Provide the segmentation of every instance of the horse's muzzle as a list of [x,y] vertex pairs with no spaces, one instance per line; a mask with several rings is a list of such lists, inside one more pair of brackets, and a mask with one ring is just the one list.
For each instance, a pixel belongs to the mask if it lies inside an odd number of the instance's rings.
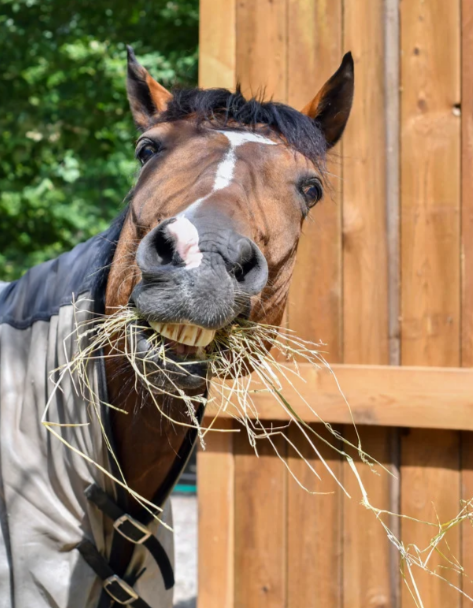
[[239,315],[247,312],[251,297],[260,293],[266,284],[268,276],[267,262],[260,250],[252,240],[229,227],[228,222],[222,223],[217,215],[211,222],[207,216],[205,222],[191,221],[184,217],[167,219],[147,234],[138,247],[136,259],[142,274],[142,280],[134,289],[132,299],[139,312],[149,320],[160,323],[188,323],[209,329],[218,329],[226,325]]

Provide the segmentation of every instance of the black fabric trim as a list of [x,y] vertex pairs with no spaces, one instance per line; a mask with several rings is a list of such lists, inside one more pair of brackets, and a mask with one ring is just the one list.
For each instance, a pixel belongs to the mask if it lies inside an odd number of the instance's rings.
[[60,307],[72,304],[73,299],[86,292],[91,292],[94,298],[104,301],[105,288],[110,266],[127,212],[127,208],[113,223],[108,230],[78,245],[70,251],[61,255],[57,258],[34,267],[27,271],[23,277],[9,284],[0,291],[0,323],[8,324],[16,329],[23,330],[28,328],[37,321],[48,321],[59,312]]

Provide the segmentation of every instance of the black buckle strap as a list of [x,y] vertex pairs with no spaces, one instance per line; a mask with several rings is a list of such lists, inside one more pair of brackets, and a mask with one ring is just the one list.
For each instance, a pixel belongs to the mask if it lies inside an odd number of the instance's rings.
[[141,599],[132,587],[124,580],[114,573],[105,559],[100,553],[93,543],[85,538],[77,547],[83,558],[99,577],[103,582],[103,587],[110,597],[119,604],[131,606],[134,608],[151,608],[143,599]]
[[106,515],[114,521],[113,526],[125,539],[135,544],[141,544],[149,550],[160,569],[166,590],[171,589],[174,585],[174,574],[172,565],[166,552],[160,542],[151,532],[146,525],[142,523],[123,511],[104,491],[95,484],[91,484],[85,491],[86,497],[93,503]]
[[115,601],[120,604],[125,605],[140,599],[132,587],[117,575],[114,574],[106,579],[103,583],[103,587],[112,598]]
[[124,514],[114,521],[113,526],[118,532],[128,540],[136,544],[143,544],[150,538],[152,534],[147,527],[128,514]]

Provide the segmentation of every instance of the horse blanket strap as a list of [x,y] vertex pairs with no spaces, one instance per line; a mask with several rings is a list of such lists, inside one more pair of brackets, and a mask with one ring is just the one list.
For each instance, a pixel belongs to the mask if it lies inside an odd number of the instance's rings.
[[87,499],[97,506],[100,510],[112,520],[115,530],[119,533],[127,540],[135,544],[141,544],[147,548],[155,560],[161,572],[165,586],[167,590],[171,589],[174,585],[174,578],[173,567],[165,550],[159,541],[148,528],[146,525],[126,513],[112,500],[108,494],[95,484],[91,484],[86,488],[85,493]]
[[103,556],[102,556],[93,543],[88,540],[83,540],[77,547],[83,558],[103,582],[103,587],[110,597],[119,604],[131,606],[134,608],[150,608],[148,604],[140,598],[131,586],[124,580],[115,574]]

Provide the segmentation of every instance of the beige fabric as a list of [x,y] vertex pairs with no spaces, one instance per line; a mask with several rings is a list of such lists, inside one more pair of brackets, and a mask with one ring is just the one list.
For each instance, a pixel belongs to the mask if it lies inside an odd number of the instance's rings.
[[[0,545],[0,608],[95,608],[101,592],[101,582],[74,547],[87,536],[105,556],[110,552],[112,525],[84,496],[84,489],[93,481],[113,496],[114,484],[106,475],[68,448],[46,430],[41,421],[47,401],[51,400],[47,420],[64,423],[87,423],[80,427],[53,427],[65,440],[108,469],[107,454],[98,421],[92,414],[93,410],[75,390],[69,377],[63,378],[62,391],[54,390],[54,383],[49,380],[50,372],[62,365],[73,354],[74,306],[63,306],[49,322],[37,321],[27,329],[16,329],[6,324],[0,325]],[[160,571],[144,546],[136,546],[130,570],[136,572],[146,566],[146,571],[134,587],[137,592],[152,608],[172,608],[172,591],[165,591]],[[156,523],[151,526],[170,556],[174,553],[172,533]],[[84,295],[79,302],[81,319],[89,315],[90,300]],[[170,507],[166,507],[165,521],[171,519]],[[97,374],[95,369],[92,376],[97,387]]]

